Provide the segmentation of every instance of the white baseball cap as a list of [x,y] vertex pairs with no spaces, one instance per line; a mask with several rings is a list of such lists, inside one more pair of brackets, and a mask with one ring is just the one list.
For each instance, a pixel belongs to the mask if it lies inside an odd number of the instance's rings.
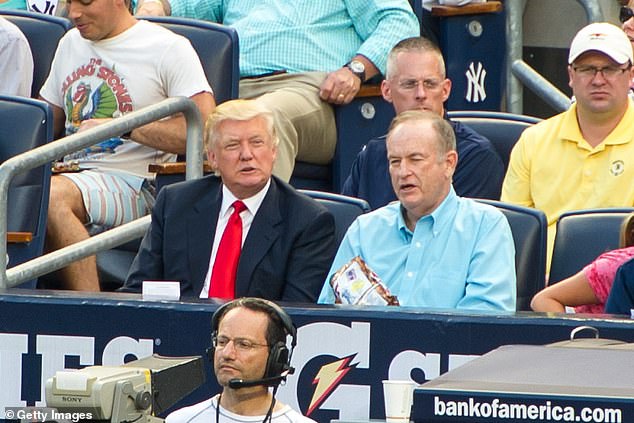
[[575,36],[571,44],[569,54],[568,63],[572,64],[579,56],[588,51],[598,51],[608,56],[618,64],[623,64],[627,62],[634,63],[632,46],[626,34],[618,26],[604,22],[590,24],[581,29]]

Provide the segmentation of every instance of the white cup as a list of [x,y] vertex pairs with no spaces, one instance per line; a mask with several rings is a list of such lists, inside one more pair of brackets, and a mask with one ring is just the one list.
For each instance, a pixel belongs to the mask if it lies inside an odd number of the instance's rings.
[[416,383],[410,380],[383,380],[386,422],[391,423],[400,423],[409,422],[413,398],[413,394]]

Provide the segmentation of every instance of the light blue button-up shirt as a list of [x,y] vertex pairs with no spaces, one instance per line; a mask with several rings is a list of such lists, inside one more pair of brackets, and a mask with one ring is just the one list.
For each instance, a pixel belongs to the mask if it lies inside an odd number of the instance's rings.
[[373,212],[358,217],[348,230],[340,246],[319,299],[318,303],[334,303],[334,294],[329,281],[332,275],[354,257],[360,256],[381,279],[393,295],[397,296],[401,305],[408,306],[480,310],[515,311],[516,301],[515,249],[511,231],[505,216],[494,207],[456,196],[453,187],[447,197],[433,213],[419,219],[413,232],[408,229],[404,220],[399,202],[394,202]]
[[419,35],[420,31],[419,23],[406,0],[170,0],[173,16],[182,16],[218,22],[236,28],[239,38],[240,64],[241,76],[252,76],[283,70],[293,73],[315,71],[329,72],[338,69],[358,53],[366,57],[384,74],[388,51],[401,39]]

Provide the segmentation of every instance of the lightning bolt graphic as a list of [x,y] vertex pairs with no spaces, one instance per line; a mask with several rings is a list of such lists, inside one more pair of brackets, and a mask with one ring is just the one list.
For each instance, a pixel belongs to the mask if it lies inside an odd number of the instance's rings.
[[322,366],[313,381],[313,385],[317,385],[306,414],[307,417],[316,409],[318,408],[339,382],[351,369],[356,367],[356,364],[349,366],[350,361],[357,355],[353,353],[353,355],[346,357],[329,364]]

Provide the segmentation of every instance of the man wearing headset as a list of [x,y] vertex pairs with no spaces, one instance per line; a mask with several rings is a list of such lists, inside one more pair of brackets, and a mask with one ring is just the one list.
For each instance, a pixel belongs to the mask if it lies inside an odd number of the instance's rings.
[[[205,401],[176,411],[167,416],[166,423],[225,423],[266,422],[273,423],[314,422],[288,406],[276,401],[275,394],[278,386],[293,370],[290,365],[291,354],[296,342],[296,330],[289,316],[277,305],[267,300],[246,297],[234,300],[220,307],[212,316],[212,347],[209,352],[217,379],[222,388],[221,393]],[[291,336],[291,349],[286,347],[286,337]]]

